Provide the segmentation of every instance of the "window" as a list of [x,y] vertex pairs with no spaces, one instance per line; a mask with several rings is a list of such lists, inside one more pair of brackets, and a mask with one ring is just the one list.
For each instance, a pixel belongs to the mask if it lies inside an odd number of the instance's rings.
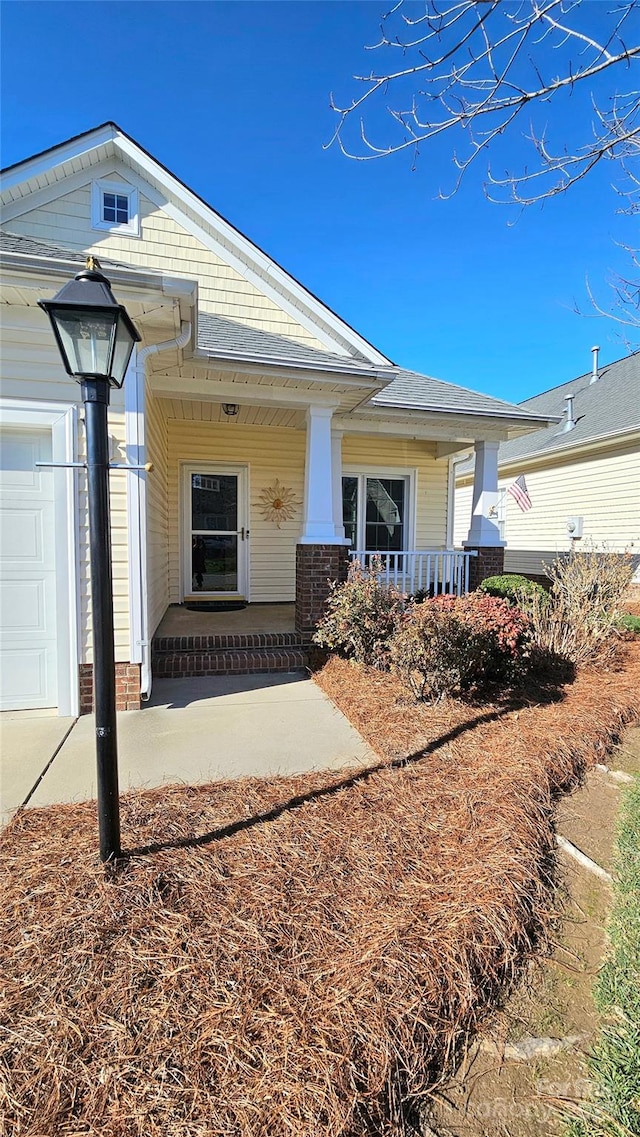
[[128,224],[129,220],[129,199],[128,195],[104,192],[102,196],[102,220],[109,222],[117,222],[123,224]]
[[351,540],[353,549],[370,551],[401,551],[410,548],[409,519],[410,476],[373,472],[369,474],[345,475],[342,480],[343,494],[343,520],[346,537]]
[[92,228],[115,232],[121,232],[131,236],[140,236],[138,203],[139,199],[138,190],[127,184],[100,180],[92,184]]

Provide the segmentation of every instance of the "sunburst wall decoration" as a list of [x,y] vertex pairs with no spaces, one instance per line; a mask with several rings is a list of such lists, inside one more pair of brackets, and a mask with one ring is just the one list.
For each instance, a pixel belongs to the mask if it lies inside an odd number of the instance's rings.
[[295,496],[293,489],[283,486],[277,478],[270,486],[262,490],[257,504],[262,516],[266,520],[275,522],[278,528],[281,528],[282,523],[292,519],[295,515],[297,507],[302,504]]

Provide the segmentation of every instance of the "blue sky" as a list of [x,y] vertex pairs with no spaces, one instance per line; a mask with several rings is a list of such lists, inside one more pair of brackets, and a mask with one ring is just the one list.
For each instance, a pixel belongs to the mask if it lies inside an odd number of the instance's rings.
[[[616,215],[610,169],[604,169],[566,195],[514,218],[510,211],[484,199],[480,166],[451,201],[436,200],[439,186],[451,184],[450,146],[442,144],[412,172],[408,154],[368,163],[351,162],[335,148],[324,149],[335,125],[328,92],[347,98],[356,88],[351,76],[373,62],[362,46],[375,40],[385,0],[368,2],[154,2],[39,2],[6,0],[2,7],[2,165],[7,165],[111,118],[206,200],[397,363],[515,401],[591,369],[591,344],[600,343],[603,363],[626,353],[611,323],[574,314],[574,302],[588,312],[585,277],[606,301],[606,275],[627,265],[614,240],[633,242],[628,222]],[[578,95],[555,119],[559,135],[569,137],[586,107]],[[506,142],[505,160],[522,152],[516,137]]]

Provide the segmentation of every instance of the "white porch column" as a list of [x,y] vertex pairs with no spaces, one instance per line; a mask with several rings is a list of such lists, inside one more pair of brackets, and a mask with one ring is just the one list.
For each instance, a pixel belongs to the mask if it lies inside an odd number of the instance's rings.
[[499,442],[475,442],[475,467],[473,491],[471,523],[467,539],[462,545],[476,547],[504,547],[505,543],[500,538],[497,516],[498,494],[498,458]]
[[332,471],[332,460],[333,456],[331,423],[334,408],[323,406],[309,406],[307,413],[304,512],[303,527],[300,544],[338,544],[334,522],[334,481]]
[[342,543],[346,543],[343,516],[342,473],[342,449],[343,431],[333,429],[331,438],[332,452],[332,486],[334,531],[336,540]]

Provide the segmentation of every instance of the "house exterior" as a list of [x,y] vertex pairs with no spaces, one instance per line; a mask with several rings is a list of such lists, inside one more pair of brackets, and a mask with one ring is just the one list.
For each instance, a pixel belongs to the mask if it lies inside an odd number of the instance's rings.
[[[91,707],[92,655],[83,418],[80,388],[65,373],[39,299],[52,297],[94,254],[142,336],[122,390],[113,390],[108,416],[112,456],[111,507],[118,706],[135,708],[151,689],[152,645],[170,606],[222,600],[261,606],[292,604],[291,646],[308,640],[326,598],[328,578],[341,578],[353,549],[384,553],[387,573],[407,588],[464,589],[501,563],[502,548],[491,512],[497,498],[498,444],[539,428],[548,416],[398,368],[111,122],[4,170],[1,183],[3,348],[0,404],[2,547],[1,565],[2,709],[57,708],[59,714],[75,714]],[[464,549],[453,548],[453,457],[472,446],[479,457]],[[163,664],[163,674],[207,673],[224,665],[193,653],[188,666]],[[189,649],[210,650],[204,634]],[[285,642],[264,637],[264,651]]]
[[[550,416],[550,424],[522,437],[502,442],[499,449],[499,496],[497,510],[501,536],[506,543],[504,558],[505,570],[545,580],[544,565],[574,548],[590,547],[631,554],[635,561],[636,579],[640,579],[640,352],[604,366],[598,364],[598,349],[594,347],[591,371],[520,403],[523,409]],[[473,496],[474,460],[463,458],[457,462],[455,481],[455,537],[464,538],[466,517]],[[532,508],[523,511],[507,490],[519,476],[524,476]]]

